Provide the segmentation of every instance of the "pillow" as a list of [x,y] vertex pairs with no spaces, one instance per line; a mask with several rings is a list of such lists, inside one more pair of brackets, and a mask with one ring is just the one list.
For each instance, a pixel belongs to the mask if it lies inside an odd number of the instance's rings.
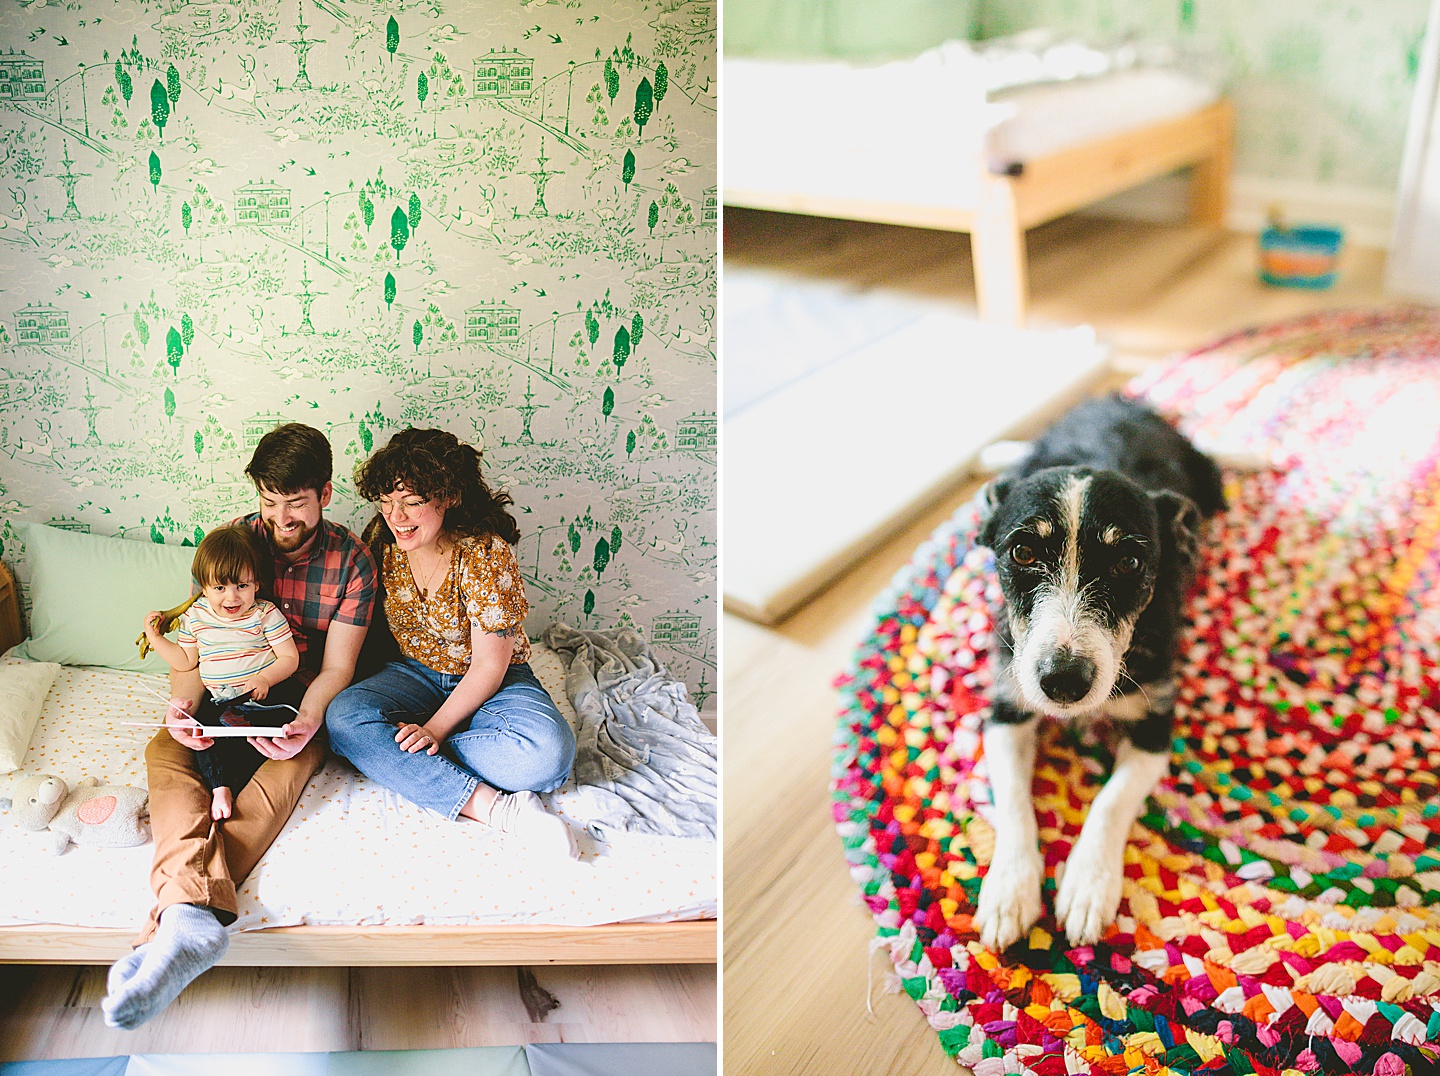
[[146,611],[171,608],[190,597],[194,548],[88,535],[21,521],[13,521],[26,546],[30,602],[30,638],[15,652],[33,660],[163,674],[169,667],[153,652],[142,662],[136,643]]
[[60,670],[60,664],[45,662],[25,662],[0,665],[0,773],[8,773],[20,768],[39,719],[45,698]]

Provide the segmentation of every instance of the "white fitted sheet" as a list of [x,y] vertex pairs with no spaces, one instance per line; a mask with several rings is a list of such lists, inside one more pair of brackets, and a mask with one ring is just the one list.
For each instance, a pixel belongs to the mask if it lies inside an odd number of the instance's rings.
[[1134,68],[1095,77],[1034,85],[989,95],[984,68],[947,62],[939,51],[907,61],[866,68],[827,63],[736,59],[723,63],[725,187],[728,192],[795,194],[970,209],[976,206],[979,174],[1197,110],[1219,99],[1216,85],[1174,68]]
[[[237,930],[291,925],[534,924],[572,925],[707,918],[715,916],[719,884],[715,842],[657,838],[599,846],[582,831],[583,799],[570,783],[548,799],[576,833],[583,856],[577,864],[540,862],[478,824],[453,823],[403,800],[332,757],[311,780],[285,828],[239,891]],[[92,668],[64,667],[52,688],[22,768],[0,781],[8,789],[14,778],[34,772],[60,775],[72,786],[84,776],[145,788],[144,748],[153,731],[114,724],[126,720],[158,720],[163,706],[149,691],[166,691],[164,678]],[[40,923],[139,928],[152,902],[149,875],[153,844],[126,849],[76,848],[54,857],[45,837],[0,824],[0,861],[13,884],[0,885],[0,924]],[[574,727],[578,720],[563,693],[564,670],[557,655],[537,644],[530,664]]]

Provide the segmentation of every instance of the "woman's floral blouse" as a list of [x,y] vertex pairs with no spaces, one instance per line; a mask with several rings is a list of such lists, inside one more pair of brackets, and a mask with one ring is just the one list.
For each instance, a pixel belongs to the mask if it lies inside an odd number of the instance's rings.
[[405,553],[392,543],[385,544],[382,570],[385,593],[385,609],[392,633],[403,654],[437,671],[461,676],[468,671],[471,659],[471,624],[488,633],[514,636],[511,664],[528,661],[531,647],[522,624],[529,610],[519,567],[510,545],[497,536],[460,538],[452,550],[449,571],[438,589],[422,601]]

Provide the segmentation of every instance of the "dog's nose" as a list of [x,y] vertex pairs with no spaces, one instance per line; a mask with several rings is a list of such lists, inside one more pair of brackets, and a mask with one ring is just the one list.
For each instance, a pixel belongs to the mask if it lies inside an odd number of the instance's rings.
[[1039,667],[1041,689],[1048,698],[1062,705],[1072,704],[1087,696],[1094,682],[1096,673],[1096,664],[1086,657],[1067,650],[1060,650],[1046,658]]

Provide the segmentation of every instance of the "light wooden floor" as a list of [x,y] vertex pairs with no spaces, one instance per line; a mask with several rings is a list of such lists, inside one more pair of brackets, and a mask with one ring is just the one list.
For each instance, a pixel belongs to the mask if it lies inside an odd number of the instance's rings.
[[105,1056],[135,1053],[287,1052],[426,1049],[524,1044],[530,1042],[601,1042],[716,1041],[717,989],[714,965],[640,966],[597,967],[347,968],[217,968],[205,974],[163,1014],[135,1032],[116,1031],[104,1025],[98,1003],[104,995],[105,967],[0,967],[0,1061]]
[[[922,540],[974,492],[974,483],[948,498],[778,628],[765,629],[728,614],[724,619],[724,1055],[728,1074],[957,1072],[908,996],[880,994],[889,958],[874,955],[873,1018],[867,1012],[867,956],[873,921],[858,900],[830,820],[828,779],[837,703],[830,683],[867,627],[869,603]],[[1254,281],[1253,237],[1204,233],[1184,228],[1067,218],[1030,233],[1033,324],[1091,323],[1117,347],[1122,364],[1132,369],[1176,350],[1193,348],[1228,330],[1328,307],[1379,303],[1383,255],[1370,249],[1346,252],[1340,284],[1330,293],[1271,290]],[[953,301],[974,308],[967,238],[943,233],[726,210],[725,264],[761,267]]]

